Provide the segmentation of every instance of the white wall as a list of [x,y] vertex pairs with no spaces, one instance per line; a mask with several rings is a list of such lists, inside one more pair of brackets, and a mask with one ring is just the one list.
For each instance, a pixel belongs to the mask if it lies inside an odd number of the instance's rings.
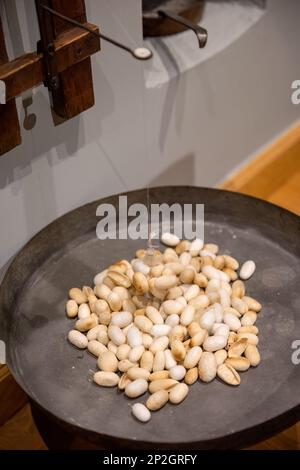
[[[291,82],[300,77],[300,31],[298,19],[300,15],[300,2],[296,0],[268,0],[265,14],[241,36],[224,49],[220,51],[221,36],[217,42],[210,40],[205,51],[205,60],[199,59],[199,64],[189,69],[188,64],[195,61],[194,57],[184,57],[187,48],[184,39],[177,37],[175,47],[169,39],[156,41],[156,47],[160,52],[160,58],[155,60],[167,65],[147,71],[149,103],[148,114],[157,118],[149,125],[148,141],[153,164],[157,176],[151,181],[163,184],[170,182],[209,186],[217,184],[230,172],[297,121],[300,116],[300,108],[291,103]],[[228,24],[215,24],[209,24],[209,37],[219,34],[220,29],[237,29],[235,22],[240,13],[236,7],[232,12],[232,19],[223,14],[222,20]],[[172,78],[164,84],[164,78],[167,72]],[[187,71],[178,75],[175,69],[179,68]],[[158,85],[159,78],[163,84]],[[193,41],[192,33],[188,33]],[[176,62],[172,59],[176,54]],[[219,49],[217,54],[212,53]]]
[[[93,66],[96,106],[82,115],[58,127],[53,126],[49,107],[47,90],[40,86],[35,92],[33,109],[39,119],[33,132],[23,131],[23,145],[0,158],[0,266],[4,264],[32,235],[60,215],[82,204],[103,196],[143,186],[149,182],[156,184],[179,184],[214,185],[234,168],[298,119],[300,109],[292,105],[290,99],[290,84],[300,76],[299,58],[300,30],[298,25],[300,2],[296,0],[269,0],[266,14],[244,34],[216,54],[210,55],[208,43],[207,57],[180,75],[176,73],[176,61],[180,54],[180,49],[174,61],[160,40],[151,41],[151,46],[161,59],[161,66],[170,78],[160,84],[151,87],[151,75],[158,71],[157,61],[147,65],[147,86],[144,99],[143,65],[110,45],[103,43],[101,53],[93,57]],[[86,0],[89,20],[100,25],[103,33],[112,36],[133,46],[142,43],[141,0],[116,0]],[[38,34],[33,8],[33,1],[17,0],[27,50],[33,50]],[[215,26],[211,25],[209,33],[213,35]],[[189,32],[190,42],[196,39]],[[20,111],[21,122],[24,111]]]

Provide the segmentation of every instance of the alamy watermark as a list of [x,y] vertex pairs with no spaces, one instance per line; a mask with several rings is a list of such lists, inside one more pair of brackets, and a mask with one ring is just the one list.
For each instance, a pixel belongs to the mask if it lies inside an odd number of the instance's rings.
[[0,340],[0,364],[6,364],[6,346],[4,341],[2,340]]
[[128,201],[127,196],[119,196],[119,203],[117,208],[112,204],[102,204],[97,207],[96,215],[101,218],[97,225],[96,232],[98,238],[102,240],[109,239],[130,239],[134,240],[141,239],[147,240],[151,232],[151,239],[159,239],[164,232],[171,232],[181,239],[185,238],[190,239],[199,238],[204,239],[204,204],[184,204],[176,203],[169,205],[165,203],[159,204],[152,204],[148,207],[142,203],[135,203],[128,206]]
[[291,357],[291,360],[294,365],[299,365],[300,363],[300,339],[296,340],[295,339],[292,343],[291,348],[294,350]]
[[294,90],[291,95],[291,100],[294,105],[296,105],[300,104],[300,80],[294,80],[291,85],[292,90]]

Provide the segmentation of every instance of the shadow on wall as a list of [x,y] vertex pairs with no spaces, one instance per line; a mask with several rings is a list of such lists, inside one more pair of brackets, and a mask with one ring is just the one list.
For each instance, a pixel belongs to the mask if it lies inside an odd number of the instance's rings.
[[[45,153],[49,162],[52,166],[54,163],[51,153],[51,149],[56,146],[57,154],[59,159],[63,159],[76,153],[80,144],[84,146],[84,138],[82,130],[80,127],[80,117],[77,117],[65,123],[58,127],[54,127],[53,123],[48,121],[51,119],[51,112],[49,100],[41,91],[34,95],[34,103],[30,109],[30,112],[35,112],[37,116],[37,123],[35,128],[30,132],[22,131],[22,144],[18,147],[7,154],[1,157],[0,164],[1,169],[0,176],[0,189],[29,175],[32,171],[32,165],[37,158]],[[21,126],[24,118],[24,109],[19,113]]]
[[188,154],[188,155],[171,165],[149,182],[150,187],[170,185],[195,185],[195,154]]
[[[33,104],[30,108],[30,112],[34,112],[37,116],[37,123],[34,129],[30,132],[26,131],[22,128],[22,144],[18,147],[0,158],[0,189],[28,175],[32,172],[32,163],[41,156],[45,155],[48,161],[49,166],[53,166],[60,160],[71,157],[76,157],[78,151],[90,142],[99,140],[102,133],[101,122],[114,111],[114,106],[113,93],[108,81],[101,69],[99,65],[94,63],[93,68],[95,103],[94,107],[80,115],[55,127],[52,120],[50,102],[47,91],[37,91],[34,95],[33,100]],[[99,107],[98,108],[96,119],[90,120],[85,129],[83,117],[92,110],[95,115],[95,105]],[[23,108],[19,107],[19,116],[21,128],[24,118],[24,112]],[[50,151],[55,148],[55,153]],[[101,90],[97,93],[98,88]]]

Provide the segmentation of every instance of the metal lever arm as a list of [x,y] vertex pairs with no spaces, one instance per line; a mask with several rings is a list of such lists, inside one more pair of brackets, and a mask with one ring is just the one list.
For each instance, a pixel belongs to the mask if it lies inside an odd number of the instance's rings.
[[183,17],[176,14],[175,13],[164,10],[159,10],[158,13],[162,18],[167,18],[183,25],[192,30],[196,34],[200,48],[202,48],[206,46],[208,35],[207,30],[196,24]]
[[128,52],[135,58],[139,60],[149,60],[152,56],[152,52],[148,49],[143,47],[139,47],[135,49],[132,49],[126,45],[122,44],[115,40],[97,32],[82,24],[77,21],[62,14],[51,8],[46,5],[41,5],[41,7],[50,14],[59,18],[73,25],[85,30],[110,43]]

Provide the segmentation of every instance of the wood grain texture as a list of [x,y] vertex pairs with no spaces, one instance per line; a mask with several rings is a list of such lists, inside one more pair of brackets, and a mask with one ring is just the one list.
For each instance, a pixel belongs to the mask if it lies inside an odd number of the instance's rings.
[[[289,180],[287,181],[280,187],[273,192],[268,199],[271,202],[286,208],[287,209],[300,215],[300,170],[291,176]],[[300,159],[300,153],[298,158]]]
[[[66,120],[74,117],[93,106],[95,102],[94,100],[93,79],[92,75],[91,62],[89,57],[80,63],[71,67],[59,75],[60,86],[58,90],[52,93],[53,111],[61,118]],[[86,15],[85,0],[74,0],[71,2],[67,0],[51,0],[50,5],[52,8],[63,14],[83,23],[87,21]],[[54,16],[53,21],[55,34],[60,34],[70,30],[73,26],[55,17]],[[55,119],[54,115],[54,124],[60,124],[62,119]]]
[[300,170],[300,124],[298,124],[286,133],[278,140],[230,178],[221,185],[222,188],[241,192],[269,200],[273,193],[282,187],[286,182],[288,185],[291,177]]
[[10,420],[5,425],[0,428],[0,450],[42,450],[47,448],[40,435],[36,427],[32,418],[30,406],[28,403]]
[[[0,155],[4,154],[21,144],[21,134],[17,110],[15,101],[14,100],[8,103],[0,105]],[[0,18],[0,66],[8,61],[8,57],[6,48],[4,35],[2,25],[1,16]]]
[[[35,53],[28,53],[10,62],[3,64],[0,68],[0,80],[4,81],[6,85],[6,100],[8,101],[18,96],[25,91],[33,88],[43,83],[46,78],[43,61],[43,55]],[[92,34],[75,27],[58,36],[54,43],[54,47],[57,67],[57,71],[60,73],[86,59],[100,50],[100,43],[99,38]],[[98,33],[98,26],[88,23],[84,24]]]
[[[69,119],[78,115],[84,111],[90,108],[95,104],[92,79],[91,81],[92,73],[91,61],[89,58],[84,61],[71,67],[61,74],[61,83],[65,97],[63,104],[64,105],[59,114],[62,117]],[[58,104],[56,109],[60,109]]]
[[[52,8],[61,13],[71,17],[76,20],[80,22],[86,22],[86,15],[85,0],[72,0],[72,4],[70,9],[70,0],[52,0]],[[65,31],[71,27],[62,20],[58,18],[54,18],[54,22],[55,30],[56,34],[60,34],[61,32]]]
[[267,440],[261,442],[255,445],[248,448],[250,450],[300,450],[300,423],[297,424],[284,431],[277,435]]

